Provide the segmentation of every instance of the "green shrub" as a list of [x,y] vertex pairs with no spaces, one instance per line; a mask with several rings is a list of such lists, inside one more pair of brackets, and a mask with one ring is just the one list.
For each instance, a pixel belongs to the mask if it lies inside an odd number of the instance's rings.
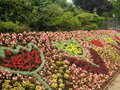
[[91,23],[93,24],[86,25],[81,29],[85,30],[98,30],[99,29],[97,24]]
[[33,13],[34,8],[29,1],[30,0],[0,0],[0,20],[5,21],[10,21],[14,22],[19,21],[21,23],[29,25],[37,16],[35,13]]
[[81,23],[82,27],[82,29],[87,30],[92,30],[99,29],[102,25],[104,21],[104,18],[96,14],[86,13],[82,13],[84,14],[77,15],[77,16],[79,19]]
[[57,30],[61,30],[59,31],[64,30],[68,30],[66,31],[72,30],[76,30],[80,28],[81,27],[81,23],[78,18],[79,17],[75,17],[74,14],[75,13],[69,12],[65,12],[62,16],[56,17],[56,19],[52,24],[53,26],[57,28]]
[[41,19],[42,23],[40,24],[40,28],[43,28],[45,30],[54,30],[55,28],[51,25],[55,20],[55,18],[64,14],[64,11],[60,5],[56,4],[52,3],[54,4],[51,4],[43,8],[41,8],[41,16],[42,18]]
[[12,21],[6,22],[0,21],[0,32],[23,32],[25,30],[29,30],[29,27],[24,25],[19,25],[18,21],[17,23],[10,22]]

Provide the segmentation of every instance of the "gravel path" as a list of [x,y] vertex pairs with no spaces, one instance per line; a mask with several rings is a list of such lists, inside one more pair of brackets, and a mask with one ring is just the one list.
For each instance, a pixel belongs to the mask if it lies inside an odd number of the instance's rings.
[[106,90],[120,90],[120,72],[113,81],[108,87]]

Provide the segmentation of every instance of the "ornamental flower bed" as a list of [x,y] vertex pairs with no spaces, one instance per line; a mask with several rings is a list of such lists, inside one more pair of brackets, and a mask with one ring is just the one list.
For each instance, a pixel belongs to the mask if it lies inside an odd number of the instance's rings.
[[40,66],[38,65],[41,64],[39,53],[36,49],[32,49],[32,50],[33,51],[29,52],[26,50],[20,50],[20,51],[17,56],[16,54],[14,57],[14,55],[10,50],[6,50],[5,53],[6,57],[3,61],[1,58],[0,62],[1,60],[1,65],[5,67],[6,67],[16,70],[18,69],[24,71],[32,71],[35,67],[36,69]]
[[60,32],[35,32],[13,33],[12,34],[6,33],[0,33],[0,83],[1,89],[12,90],[16,89],[17,87],[22,90],[77,90],[94,90],[103,89],[103,87],[109,80],[109,78],[113,77],[115,72],[119,69],[120,65],[120,34],[118,31],[112,30],[98,30],[96,31],[74,31],[66,32],[68,31]]

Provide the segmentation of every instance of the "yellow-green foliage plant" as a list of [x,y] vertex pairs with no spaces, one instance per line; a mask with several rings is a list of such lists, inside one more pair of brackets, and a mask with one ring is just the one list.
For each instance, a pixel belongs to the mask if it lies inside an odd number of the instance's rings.
[[71,85],[71,83],[70,79],[71,81],[70,76],[71,72],[70,71],[68,68],[69,67],[67,63],[65,63],[61,57],[56,57],[55,61],[56,62],[51,65],[55,68],[54,69],[53,71],[54,71],[52,76],[53,80],[52,78],[52,82],[51,86],[53,90],[66,90],[70,89]]
[[116,42],[114,40],[107,35],[105,35],[103,36],[100,37],[109,43],[112,44],[114,44],[115,46]]
[[41,86],[37,84],[33,83],[29,82],[31,81],[26,81],[22,82],[14,80],[0,80],[0,85],[1,83],[2,90],[42,90]]
[[70,40],[68,40],[64,42],[62,41],[59,43],[55,43],[57,42],[52,41],[52,45],[53,44],[58,48],[59,48],[63,51],[71,55],[76,56],[85,56],[86,55],[83,47],[74,39]]

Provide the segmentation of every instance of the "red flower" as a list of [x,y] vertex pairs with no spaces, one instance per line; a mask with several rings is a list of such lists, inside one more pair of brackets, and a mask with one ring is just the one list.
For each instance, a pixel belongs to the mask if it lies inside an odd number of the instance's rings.
[[5,53],[5,55],[12,55],[12,52],[10,50],[6,50]]
[[91,43],[99,47],[104,47],[104,46],[100,41],[96,40],[91,40]]
[[14,56],[10,53],[12,52],[8,50],[7,49],[5,53],[7,54],[5,55],[11,55],[13,56],[8,57],[3,60],[3,62],[1,62],[1,64],[2,66],[16,70],[23,70],[32,71],[34,69],[38,68],[40,65],[41,63],[40,58],[39,54],[40,56],[40,52],[35,49],[31,49],[33,50],[30,52],[23,50],[21,50],[18,52],[23,54],[19,54],[15,56]]

